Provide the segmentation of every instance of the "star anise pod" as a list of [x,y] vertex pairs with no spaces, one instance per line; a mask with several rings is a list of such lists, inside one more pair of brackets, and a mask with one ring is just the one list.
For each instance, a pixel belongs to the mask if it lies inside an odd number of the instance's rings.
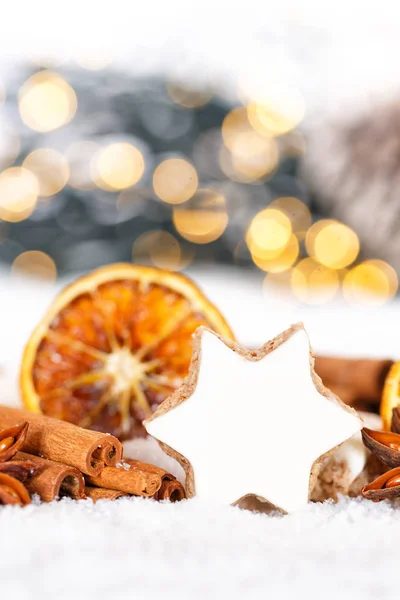
[[14,457],[18,450],[20,450],[25,440],[29,425],[27,422],[20,425],[0,431],[0,462],[4,462],[9,460]]
[[400,497],[400,407],[393,410],[392,429],[394,430],[390,432],[376,431],[365,428],[362,431],[362,438],[365,446],[386,465],[392,468],[364,487],[361,492],[364,497],[377,501],[384,500],[382,499]]
[[369,484],[363,487],[362,491],[362,495],[366,498],[373,500],[378,501],[388,498],[395,498],[400,496],[400,467],[397,467],[388,471]]
[[14,477],[4,473],[0,473],[0,504],[7,505],[18,505],[23,506],[30,503],[31,501],[29,493],[24,484]]
[[0,431],[0,504],[7,505],[18,505],[23,506],[30,503],[31,499],[28,491],[23,483],[35,472],[35,466],[33,462],[29,460],[12,460],[22,446],[24,442],[28,428],[28,422],[8,429]]
[[376,455],[388,466],[394,468],[400,466],[400,435],[396,433],[390,432],[375,431],[364,427],[362,431],[362,436],[364,444],[372,453]]

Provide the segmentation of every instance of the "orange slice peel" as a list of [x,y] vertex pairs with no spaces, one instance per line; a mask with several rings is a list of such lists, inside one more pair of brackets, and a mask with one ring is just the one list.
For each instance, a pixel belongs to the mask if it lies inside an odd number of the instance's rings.
[[216,307],[208,300],[191,280],[180,274],[146,266],[126,264],[114,264],[94,271],[71,284],[58,295],[28,341],[23,356],[20,375],[20,384],[23,402],[28,409],[75,423],[81,426],[108,432],[123,438],[142,433],[141,421],[150,416],[153,410],[181,384],[188,371],[192,353],[192,335],[199,326],[206,325],[227,338],[234,338],[232,331]]

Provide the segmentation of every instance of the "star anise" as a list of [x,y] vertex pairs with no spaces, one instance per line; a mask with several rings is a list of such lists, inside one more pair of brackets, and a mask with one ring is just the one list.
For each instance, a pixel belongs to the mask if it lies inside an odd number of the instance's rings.
[[0,504],[6,505],[13,504],[23,506],[30,503],[31,501],[29,493],[23,483],[14,477],[11,476],[4,473],[0,473]]
[[8,429],[0,431],[0,504],[6,505],[10,504],[14,504],[22,506],[30,503],[30,496],[26,488],[23,483],[33,474],[35,467],[32,461],[26,460],[12,460],[22,446],[24,442],[28,428],[28,422]]
[[372,500],[379,501],[388,498],[393,498],[400,497],[400,407],[393,409],[392,432],[375,431],[365,428],[361,431],[364,445],[386,465],[392,468],[364,487],[361,492],[363,496]]
[[20,450],[25,440],[29,425],[28,423],[24,423],[21,425],[17,425],[14,427],[3,430],[0,430],[0,462],[7,461],[14,457],[17,451]]

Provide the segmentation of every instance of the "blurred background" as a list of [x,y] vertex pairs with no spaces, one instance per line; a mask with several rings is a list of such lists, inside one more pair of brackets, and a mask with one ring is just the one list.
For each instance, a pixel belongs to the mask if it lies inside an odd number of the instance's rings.
[[374,6],[352,0],[342,7],[333,2],[257,2],[252,0],[241,6],[203,2],[149,2],[140,7],[117,1],[106,10],[92,2],[55,7],[49,1],[8,7],[0,25],[0,260],[4,292],[23,276],[40,288],[107,263],[132,260],[174,270],[212,274],[239,282],[251,280],[267,299],[277,297],[298,306],[321,306],[339,302],[354,307],[380,307],[396,296],[398,289],[400,230],[400,76],[396,63],[398,40],[396,20],[400,9],[390,1],[384,13],[377,13]]

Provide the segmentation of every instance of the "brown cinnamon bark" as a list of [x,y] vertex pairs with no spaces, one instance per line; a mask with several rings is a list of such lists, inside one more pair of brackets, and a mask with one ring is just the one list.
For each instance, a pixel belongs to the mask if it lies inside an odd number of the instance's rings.
[[131,468],[127,470],[121,467],[105,467],[100,474],[95,477],[91,476],[86,476],[86,482],[93,486],[116,490],[139,496],[149,497],[154,495],[159,490],[162,481],[160,477],[156,474]]
[[368,405],[370,410],[379,406],[384,382],[390,368],[393,364],[393,360],[367,359],[356,359],[321,356],[315,356],[315,370],[321,378],[324,384],[340,397],[343,401],[350,405]]
[[11,427],[26,422],[30,424],[21,447],[23,451],[65,464],[75,468],[86,474],[95,476],[100,473],[105,465],[114,465],[121,460],[123,448],[118,439],[110,435],[84,429],[72,424],[21,409],[17,409],[0,405],[0,423],[2,427]]
[[19,481],[15,478],[5,473],[0,473],[0,504],[5,505],[16,505],[23,506],[29,504],[31,501],[30,496],[24,484]]
[[150,464],[131,459],[125,459],[116,467],[105,467],[101,473],[96,477],[90,476],[86,476],[86,482],[93,486],[117,490],[138,496],[153,497],[161,489],[164,479],[175,480],[174,476],[162,469]]
[[36,470],[37,470],[37,466],[30,460],[25,461],[17,460],[12,460],[0,463],[0,472],[11,476],[23,482],[33,475]]
[[160,488],[156,494],[152,497],[156,500],[170,500],[171,502],[175,502],[180,501],[186,498],[185,490],[181,483],[175,479],[167,479],[165,478],[162,483]]
[[99,500],[106,499],[113,500],[117,499],[121,497],[126,497],[130,495],[120,491],[103,488],[89,486],[85,486],[85,493],[86,497],[92,499],[94,503]]
[[85,485],[83,475],[75,468],[33,455],[27,454],[22,452],[18,452],[15,457],[16,461],[29,462],[34,465],[34,471],[32,476],[26,480],[25,485],[30,494],[38,494],[40,498],[43,502],[49,502],[66,496],[75,499],[81,499],[85,497],[84,489]]

